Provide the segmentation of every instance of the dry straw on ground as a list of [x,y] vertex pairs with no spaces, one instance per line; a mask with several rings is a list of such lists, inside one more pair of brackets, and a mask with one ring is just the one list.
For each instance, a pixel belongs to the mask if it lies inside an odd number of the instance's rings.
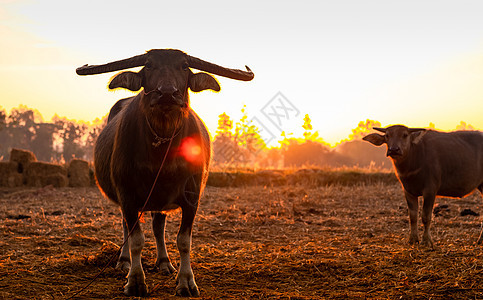
[[[463,199],[437,199],[442,208],[434,218],[433,235],[436,245],[436,250],[408,245],[408,221],[406,204],[399,184],[357,184],[351,185],[314,185],[253,186],[218,188],[208,186],[201,203],[193,230],[192,265],[203,299],[483,299],[483,250],[475,244],[479,234],[481,219],[476,216],[461,216],[460,212],[467,208],[481,213],[481,196],[475,194]],[[85,188],[0,189],[0,299],[63,299],[84,287],[116,251],[122,239],[120,213],[117,207],[102,197],[95,187]],[[174,298],[175,276],[164,276],[152,270],[155,259],[155,244],[148,215],[143,226],[146,236],[143,258],[150,295],[154,299]],[[121,293],[126,274],[114,268],[114,262],[78,299],[128,299]],[[167,247],[174,266],[180,261],[175,242],[181,214],[177,212],[168,216],[167,233]]]

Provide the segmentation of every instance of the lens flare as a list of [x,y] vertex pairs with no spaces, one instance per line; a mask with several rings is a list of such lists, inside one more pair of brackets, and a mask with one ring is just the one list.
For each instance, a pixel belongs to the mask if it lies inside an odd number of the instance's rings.
[[182,140],[179,150],[180,148],[180,153],[183,158],[187,161],[193,164],[200,164],[202,160],[202,149],[200,144],[198,140],[197,140],[192,137],[187,137]]

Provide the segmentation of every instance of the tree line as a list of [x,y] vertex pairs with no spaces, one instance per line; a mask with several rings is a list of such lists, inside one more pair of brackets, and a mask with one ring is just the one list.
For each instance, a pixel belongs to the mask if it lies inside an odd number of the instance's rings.
[[102,119],[97,119],[92,123],[80,122],[55,115],[50,122],[45,122],[41,114],[37,110],[21,105],[11,110],[8,115],[4,109],[0,107],[0,160],[5,160],[9,158],[9,153],[12,148],[18,148],[32,151],[36,156],[38,160],[50,162],[68,162],[74,158],[78,158],[92,161],[94,144],[97,137],[100,131],[106,123],[107,116]]
[[[225,113],[219,115],[218,126],[213,139],[213,166],[220,168],[273,168],[277,169],[287,167],[347,167],[376,168],[391,168],[392,164],[385,156],[385,147],[377,147],[362,141],[362,137],[370,133],[373,127],[381,126],[380,122],[373,120],[367,120],[359,122],[346,139],[339,142],[335,147],[330,147],[312,126],[310,117],[307,113],[300,122],[303,132],[303,137],[297,137],[287,136],[283,131],[276,146],[266,145],[257,127],[249,121],[245,106],[241,109],[242,117],[236,122]],[[50,122],[45,122],[37,110],[21,105],[17,108],[13,108],[8,115],[5,110],[0,107],[0,160],[8,160],[10,149],[17,148],[33,151],[38,160],[50,162],[68,162],[74,158],[92,161],[94,145],[98,135],[107,122],[107,115],[90,123],[73,120],[55,115]],[[475,130],[471,125],[462,122],[454,129],[459,130]],[[428,128],[434,129],[434,124],[430,123]]]
[[214,154],[213,164],[217,167],[222,168],[270,168],[278,169],[288,167],[328,167],[332,168],[336,167],[387,168],[391,167],[390,161],[385,157],[383,148],[376,148],[360,139],[371,131],[373,126],[382,126],[379,122],[371,120],[361,121],[346,140],[341,141],[336,147],[332,147],[321,138],[318,132],[313,129],[310,117],[307,113],[301,122],[303,130],[303,137],[290,137],[283,131],[276,147],[266,145],[255,125],[249,123],[244,106],[240,121],[235,122],[225,113],[219,115],[218,128],[213,142]]
[[[348,167],[387,169],[392,168],[392,162],[385,155],[386,147],[376,147],[361,140],[364,136],[370,133],[374,127],[381,127],[381,123],[377,121],[368,119],[364,121],[360,121],[346,138],[333,147],[324,141],[313,128],[310,117],[307,113],[300,123],[303,129],[303,138],[289,137],[283,131],[277,146],[267,146],[261,137],[258,128],[247,121],[246,108],[243,106],[241,119],[236,123],[225,113],[219,115],[218,126],[213,144],[214,148],[214,165],[221,168],[239,167],[258,168],[263,169],[267,168],[314,167],[318,168],[323,167],[335,168]],[[455,130],[476,130],[473,126],[462,121],[456,126]],[[435,129],[435,125],[431,122],[427,129]]]

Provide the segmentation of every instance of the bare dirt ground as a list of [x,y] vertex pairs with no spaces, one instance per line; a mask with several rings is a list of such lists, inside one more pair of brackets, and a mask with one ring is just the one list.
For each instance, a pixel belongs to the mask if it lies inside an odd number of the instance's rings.
[[[408,244],[408,221],[406,204],[399,184],[375,185],[335,186],[314,188],[301,186],[216,188],[208,187],[201,203],[193,231],[192,266],[202,299],[419,299],[483,299],[483,249],[475,244],[479,235],[481,218],[477,216],[460,216],[460,212],[467,209],[483,213],[481,196],[477,193],[463,199],[437,199],[440,207],[433,220],[433,236],[436,246],[435,250]],[[119,208],[101,196],[96,188],[55,188],[40,189],[0,189],[0,299],[66,299],[84,287],[115,254],[122,240]],[[155,256],[155,243],[150,228],[151,217],[146,215],[143,226],[146,236],[143,258],[150,297],[157,299],[174,298],[175,276],[164,276],[153,271]],[[122,292],[126,274],[114,268],[114,261],[98,279],[74,299],[128,299]],[[179,262],[175,241],[180,215],[178,211],[169,217],[167,231],[167,246],[174,266]]]

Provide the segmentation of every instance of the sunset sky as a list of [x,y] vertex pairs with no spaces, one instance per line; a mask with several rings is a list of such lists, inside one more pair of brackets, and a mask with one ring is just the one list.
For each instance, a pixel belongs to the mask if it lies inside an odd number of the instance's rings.
[[343,1],[120,1],[0,0],[0,106],[9,111],[20,104],[39,110],[47,122],[56,114],[72,119],[90,121],[104,116],[118,99],[132,95],[129,91],[108,92],[107,83],[114,73],[91,76],[77,76],[74,69],[85,64],[100,64],[137,55],[154,48],[176,48],[195,56],[227,67],[243,69],[246,64],[255,72],[255,79],[249,83],[217,77],[223,90],[218,93],[209,92],[191,93],[191,105],[215,134],[219,114],[225,112],[235,120],[241,117],[240,109],[246,104],[248,117],[265,132],[267,139],[284,131],[301,135],[304,114],[309,114],[314,128],[325,141],[334,144],[347,137],[360,121],[368,119],[380,121],[382,125],[403,124],[415,127],[426,127],[431,121],[438,129],[452,130],[462,121],[483,130],[483,1],[370,1],[351,0]]

